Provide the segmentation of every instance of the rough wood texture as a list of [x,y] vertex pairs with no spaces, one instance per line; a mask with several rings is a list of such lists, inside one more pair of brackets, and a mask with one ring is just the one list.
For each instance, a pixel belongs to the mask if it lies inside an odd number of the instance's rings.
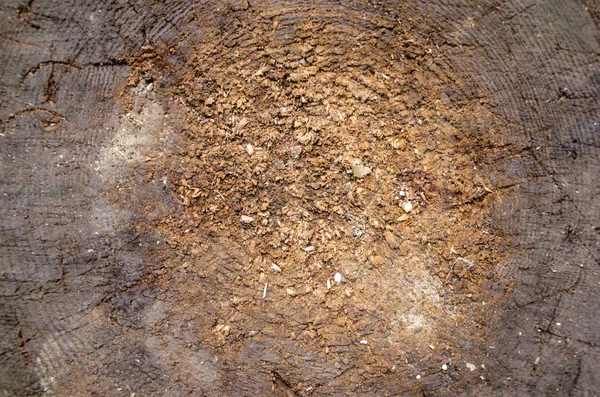
[[[597,2],[564,0],[516,1],[341,2],[232,0],[228,1],[5,1],[0,4],[0,395],[195,395],[218,396],[296,395],[433,396],[597,396],[600,389],[600,250],[600,150],[600,7]],[[405,55],[423,68],[434,78],[448,109],[478,111],[460,127],[465,136],[492,140],[484,153],[489,157],[477,163],[490,184],[488,191],[468,199],[494,209],[485,221],[505,234],[502,262],[484,274],[479,286],[495,299],[492,307],[482,316],[470,305],[476,335],[459,343],[448,336],[446,352],[406,350],[406,356],[393,356],[382,349],[343,361],[342,348],[352,355],[362,347],[356,342],[340,343],[336,352],[317,351],[314,345],[278,337],[278,327],[290,313],[258,307],[243,321],[265,324],[265,331],[255,337],[227,332],[215,322],[235,289],[220,282],[239,282],[247,256],[238,244],[206,230],[203,236],[216,251],[200,255],[202,263],[230,266],[190,277],[183,266],[192,254],[179,239],[155,226],[172,214],[184,216],[186,210],[168,185],[146,160],[185,149],[184,122],[196,105],[178,102],[185,87],[168,91],[198,69],[198,51],[214,48],[217,61],[242,49],[258,49],[267,34],[274,48],[284,48],[298,42],[297,32],[313,23],[315,37],[349,36],[330,48],[333,54],[352,40],[373,46],[373,59],[386,59],[388,47],[376,44],[414,37],[404,48]],[[152,91],[144,79],[148,63],[163,77]],[[439,360],[456,358],[450,371],[440,372]],[[311,319],[311,333],[327,332]],[[478,364],[474,372],[465,367],[465,359]],[[428,101],[407,96],[418,107]],[[439,332],[436,345],[446,336]]]

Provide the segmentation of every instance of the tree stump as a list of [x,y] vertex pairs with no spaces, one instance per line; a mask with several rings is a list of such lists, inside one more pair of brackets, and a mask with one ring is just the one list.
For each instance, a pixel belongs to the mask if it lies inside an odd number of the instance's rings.
[[0,5],[0,183],[2,187],[0,234],[0,395],[113,396],[180,395],[221,396],[595,396],[600,388],[600,256],[598,235],[600,228],[600,112],[600,8],[595,1],[344,1],[280,0],[38,2],[9,0]]

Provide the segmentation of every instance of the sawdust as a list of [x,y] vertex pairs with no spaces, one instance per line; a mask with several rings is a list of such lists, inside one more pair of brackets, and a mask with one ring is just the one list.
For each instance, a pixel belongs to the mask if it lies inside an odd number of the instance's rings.
[[[424,42],[399,28],[358,42],[333,24],[318,37],[311,34],[313,25],[300,21],[292,28],[294,38],[284,46],[273,45],[264,22],[249,20],[239,36],[201,47],[186,68],[175,70],[162,58],[144,58],[131,81],[150,75],[169,112],[180,150],[151,161],[148,181],[164,176],[180,206],[169,215],[149,225],[139,224],[139,229],[151,228],[182,254],[162,263],[157,285],[176,285],[181,316],[194,319],[204,336],[190,343],[211,346],[225,356],[241,349],[251,340],[272,347],[272,341],[290,340],[298,348],[322,354],[340,364],[340,373],[367,365],[375,375],[401,363],[406,372],[439,367],[460,357],[459,340],[476,338],[497,295],[485,286],[501,259],[502,235],[488,223],[489,214],[502,195],[487,188],[492,185],[483,171],[487,151],[494,150],[493,130],[484,135],[469,127],[475,122],[492,125],[493,117],[482,104],[452,102],[452,83],[438,73],[441,63]],[[371,170],[356,178],[356,164]],[[332,282],[337,271],[344,276],[340,284]]]

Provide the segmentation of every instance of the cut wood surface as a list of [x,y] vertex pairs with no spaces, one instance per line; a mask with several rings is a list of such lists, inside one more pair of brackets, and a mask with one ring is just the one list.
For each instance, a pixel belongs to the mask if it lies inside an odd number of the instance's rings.
[[237,1],[75,1],[4,0],[0,12],[0,396],[32,396],[599,396],[600,382],[600,4],[590,0],[493,1]]

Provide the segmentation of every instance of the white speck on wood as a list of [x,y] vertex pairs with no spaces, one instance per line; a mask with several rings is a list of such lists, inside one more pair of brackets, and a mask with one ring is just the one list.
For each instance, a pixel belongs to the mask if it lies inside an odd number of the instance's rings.
[[267,293],[268,283],[265,283],[265,285],[263,291],[263,299],[265,298]]
[[247,224],[249,224],[253,222],[255,218],[246,215],[242,215],[241,218],[241,222]]
[[474,267],[475,265],[474,263],[464,258],[460,257],[459,257],[455,260],[457,261],[461,261],[465,263],[470,267]]
[[273,263],[271,266],[271,269],[278,273],[282,272],[282,270],[277,264]]
[[352,165],[352,170],[354,177],[359,178],[363,178],[369,174],[371,173],[371,169],[368,167],[360,165],[354,164],[356,165]]
[[340,272],[336,273],[334,277],[334,281],[339,284],[340,284],[342,280],[342,276]]

